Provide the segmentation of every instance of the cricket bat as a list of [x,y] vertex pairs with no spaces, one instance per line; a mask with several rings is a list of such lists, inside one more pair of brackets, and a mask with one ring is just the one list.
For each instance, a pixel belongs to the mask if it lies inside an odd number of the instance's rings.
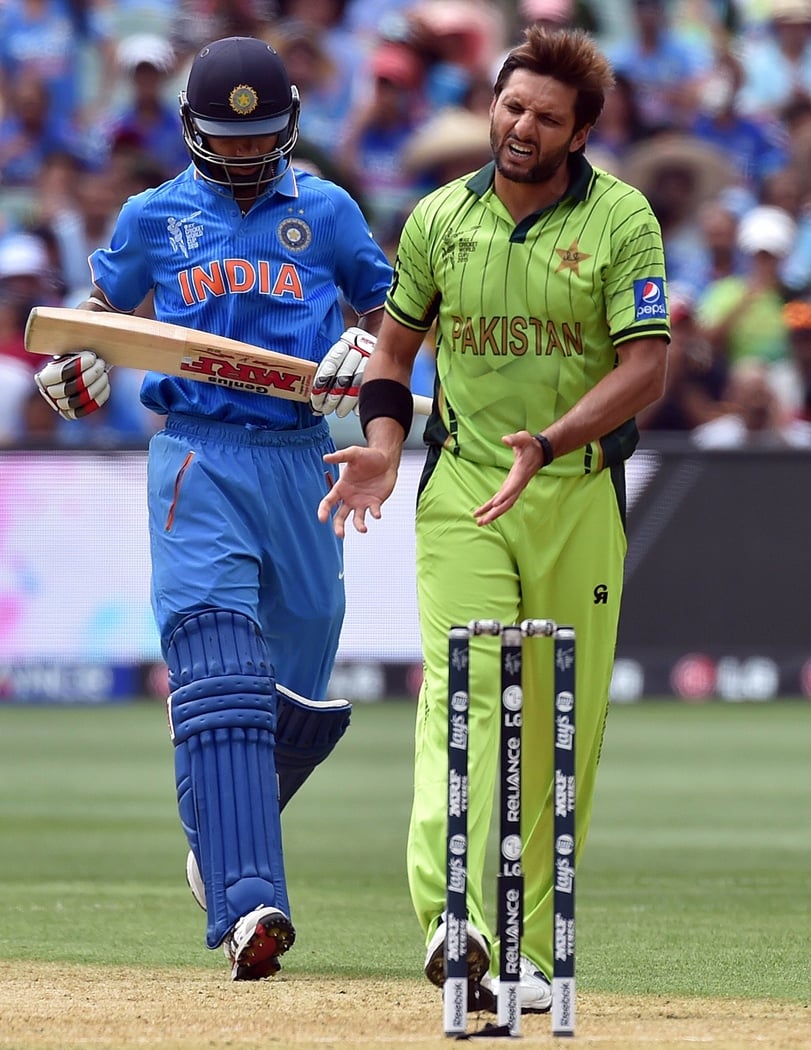
[[[304,402],[309,401],[317,363],[258,347],[233,339],[134,315],[54,307],[33,307],[28,317],[24,339],[26,351],[52,356],[90,349],[111,365],[151,371],[214,384],[228,388]],[[421,416],[431,414],[431,398],[414,394],[414,411]]]

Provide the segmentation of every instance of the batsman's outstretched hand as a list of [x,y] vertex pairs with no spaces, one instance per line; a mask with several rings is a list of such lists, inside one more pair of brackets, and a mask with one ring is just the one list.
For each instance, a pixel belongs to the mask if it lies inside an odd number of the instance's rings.
[[376,337],[359,328],[353,327],[346,330],[338,341],[331,347],[318,367],[314,377],[311,398],[311,405],[314,412],[324,415],[334,412],[341,419],[357,408],[360,386],[366,363],[376,345]]
[[396,482],[397,468],[383,451],[371,447],[352,446],[323,456],[325,462],[345,465],[338,480],[318,506],[318,517],[321,522],[326,522],[334,510],[333,527],[338,538],[344,538],[347,518],[351,515],[355,530],[361,533],[367,533],[366,512],[376,519],[381,518],[381,506],[391,493]]
[[51,407],[65,419],[74,420],[94,412],[106,402],[111,394],[107,363],[92,351],[86,350],[73,354],[57,357],[34,374],[35,381],[42,395]]
[[513,506],[521,493],[543,464],[544,458],[540,445],[528,431],[522,431],[502,437],[502,442],[513,449],[514,462],[501,488],[485,503],[473,511],[477,525],[481,526],[490,524]]

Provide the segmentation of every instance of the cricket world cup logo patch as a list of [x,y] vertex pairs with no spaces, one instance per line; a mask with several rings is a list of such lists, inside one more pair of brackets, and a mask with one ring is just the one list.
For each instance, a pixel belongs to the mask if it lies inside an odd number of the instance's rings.
[[635,321],[650,319],[664,319],[667,315],[667,307],[663,279],[658,277],[650,277],[634,281]]
[[170,217],[167,221],[167,229],[170,247],[173,252],[180,252],[184,257],[188,258],[191,251],[195,250],[198,246],[203,233],[203,225],[196,221],[202,213],[200,209],[182,218]]

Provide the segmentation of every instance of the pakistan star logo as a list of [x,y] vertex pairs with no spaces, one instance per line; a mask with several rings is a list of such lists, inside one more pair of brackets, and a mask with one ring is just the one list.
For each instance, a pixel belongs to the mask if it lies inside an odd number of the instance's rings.
[[572,270],[578,276],[580,276],[579,266],[581,262],[591,257],[591,255],[580,252],[576,239],[568,249],[555,249],[561,260],[556,272],[560,272],[564,270]]

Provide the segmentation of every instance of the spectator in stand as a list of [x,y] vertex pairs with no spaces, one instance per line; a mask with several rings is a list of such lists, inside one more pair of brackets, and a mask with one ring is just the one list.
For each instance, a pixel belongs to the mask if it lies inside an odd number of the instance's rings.
[[470,78],[467,89],[462,100],[462,107],[471,112],[483,115],[488,115],[493,97],[492,79],[482,74],[473,74]]
[[370,94],[348,114],[345,134],[338,158],[340,165],[359,187],[370,209],[369,221],[379,242],[389,240],[392,231],[419,196],[420,183],[403,163],[402,153],[416,129],[424,120],[425,109],[422,92],[426,68],[416,51],[408,44],[384,41],[372,54],[370,62]]
[[784,210],[791,216],[797,226],[793,247],[781,263],[780,276],[785,289],[792,295],[800,296],[811,288],[811,184],[796,160],[772,175],[764,182],[760,203],[775,206]]
[[74,153],[75,132],[54,114],[47,85],[40,72],[32,68],[26,68],[9,84],[0,126],[0,182],[4,188],[10,187],[32,189],[43,165],[50,155],[59,152]]
[[746,269],[746,258],[742,254],[738,246],[738,238],[739,216],[737,211],[722,193],[702,204],[698,213],[699,225],[706,250],[706,256],[703,272],[696,278],[695,285],[701,292],[710,284],[723,278],[740,275]]
[[745,359],[738,362],[730,371],[726,397],[732,407],[731,411],[696,428],[691,435],[692,443],[703,449],[750,449],[811,448],[811,422],[789,418],[783,409],[772,385],[767,365],[759,360]]
[[36,181],[29,196],[30,204],[26,226],[41,225],[50,225],[63,210],[71,205],[75,197],[76,187],[85,169],[83,162],[71,151],[60,150],[48,154],[44,159],[38,171]]
[[[0,8],[0,91],[5,98],[10,97],[11,85],[29,71],[38,74],[48,89],[51,119],[64,127],[86,123],[90,114],[100,112],[106,103],[106,94],[114,80],[114,42],[97,5],[91,2],[74,3],[69,0],[7,0]],[[88,79],[89,55],[99,60],[95,76]]]
[[651,133],[667,129],[683,128],[689,122],[693,85],[711,64],[711,53],[694,42],[683,39],[670,24],[668,3],[664,0],[632,0],[631,9],[633,24],[630,34],[622,41],[609,47],[608,51],[615,73],[623,74],[633,83],[638,101],[640,122],[644,132]]
[[145,153],[135,148],[122,150],[120,145],[114,152],[110,172],[112,184],[120,190],[118,195],[121,202],[130,197],[149,189],[155,188],[167,180],[167,174],[160,162],[151,154]]
[[801,184],[801,192],[803,199],[811,198],[811,98],[801,100],[786,109],[784,116],[784,124],[788,138],[789,158],[788,166],[794,171]]
[[321,31],[325,42],[330,51],[337,50],[336,61],[345,66],[351,80],[354,74],[354,69],[350,68],[350,62],[359,59],[364,53],[362,45],[356,40],[347,24],[347,0],[277,0],[277,17],[282,21],[290,20],[302,22]]
[[124,141],[139,152],[151,155],[161,164],[167,178],[179,173],[188,166],[188,153],[184,147],[176,92],[171,92],[169,86],[175,70],[176,56],[170,45],[158,35],[143,33],[127,37],[120,42],[116,52],[118,68],[127,86],[128,97],[123,108],[107,116],[97,130],[102,163],[108,163],[117,143]]
[[52,232],[58,246],[60,267],[65,284],[65,305],[73,306],[87,298],[89,283],[87,260],[92,251],[108,244],[114,220],[123,201],[123,190],[112,170],[108,169],[79,171],[72,187],[72,192],[53,213],[46,227]]
[[279,14],[275,0],[177,0],[169,35],[169,42],[178,56],[180,65],[184,58],[190,62],[195,53],[212,40],[233,36],[244,36],[265,37]]
[[550,29],[568,27],[581,28],[590,33],[599,36],[602,28],[599,5],[582,0],[520,0],[518,8],[523,25],[538,24]]
[[726,364],[714,355],[710,346],[697,324],[695,316],[695,296],[690,288],[668,282],[668,301],[671,329],[666,386],[664,396],[637,415],[637,424],[642,431],[675,431],[686,432],[728,411],[731,407],[722,400],[726,381]]
[[625,180],[642,191],[648,199],[661,226],[664,243],[668,278],[690,286],[696,293],[705,285],[708,264],[707,249],[699,219],[699,211],[703,203],[716,197],[734,183],[735,175],[723,152],[691,135],[667,132],[659,134],[641,143],[624,157],[621,170]]
[[520,0],[518,7],[520,17],[525,25],[536,24],[548,29],[553,29],[571,26],[574,14],[574,0]]
[[747,23],[747,8],[761,7],[765,0],[677,0],[672,4],[673,14],[673,25],[677,28],[682,39],[706,52],[718,47],[728,47],[738,40]]
[[415,0],[348,0],[342,22],[345,29],[355,39],[361,41],[365,49],[371,49],[383,39],[403,39],[407,32],[408,13]]
[[790,417],[811,422],[811,302],[806,299],[789,301],[784,307],[783,318],[787,328],[789,344],[789,357],[771,368],[772,385]]
[[607,94],[604,107],[599,119],[589,137],[587,155],[598,157],[603,161],[598,166],[611,166],[617,175],[621,172],[623,160],[627,153],[647,135],[642,123],[634,83],[626,74],[617,72],[613,89]]
[[792,160],[797,160],[795,152],[798,142],[802,142],[805,137],[811,133],[811,96],[802,94],[781,109],[781,122],[787,136]]
[[106,9],[110,21],[112,34],[116,40],[122,40],[128,36],[148,30],[166,40],[171,32],[172,22],[176,12],[176,0],[113,0],[112,5]]
[[31,307],[36,304],[61,305],[61,301],[53,292],[54,285],[53,274],[47,249],[41,238],[28,232],[14,232],[0,239],[0,443],[5,445],[19,440],[24,428],[25,404],[31,391],[34,373],[42,361],[24,349],[24,329]]
[[33,374],[37,366],[37,359],[25,350],[24,341],[24,321],[21,310],[15,296],[8,290],[1,290],[0,295],[0,359],[5,363],[12,361],[20,368],[24,368],[29,386]]
[[[599,35],[602,25],[602,18],[598,18],[592,4],[586,0],[519,0],[516,11],[508,23],[505,23],[505,46],[497,58],[490,63],[487,78],[492,90],[492,82],[510,49],[521,42],[525,28],[532,25],[551,30],[569,28],[579,28],[594,35]],[[514,5],[509,5],[511,10]]]
[[741,55],[744,79],[739,98],[739,107],[742,113],[781,120],[784,113],[799,102],[807,102],[811,97],[811,0],[771,0],[770,15],[763,33],[752,34],[744,38]]
[[766,205],[753,208],[741,220],[738,231],[738,246],[747,261],[746,271],[741,275],[722,278],[710,284],[698,300],[698,316],[716,355],[725,357],[731,366],[745,359],[754,358],[770,364],[783,360],[788,354],[787,330],[783,316],[785,292],[780,279],[780,264],[791,252],[796,236],[796,226],[790,215],[782,209]]
[[458,107],[445,107],[412,134],[405,146],[402,155],[403,166],[416,181],[421,195],[465,174],[474,172],[492,160],[490,141],[490,120],[488,114],[477,113]]
[[488,76],[492,84],[492,71],[507,44],[507,32],[503,13],[497,5],[486,0],[423,0],[414,5],[409,14],[410,40],[424,57],[428,68],[425,91],[431,111],[436,111],[447,106],[462,105],[474,78]]
[[[357,72],[347,69],[340,53],[332,51],[327,33],[321,25],[299,19],[287,18],[276,23],[266,36],[281,56],[290,73],[291,81],[296,84],[302,101],[300,124],[300,132],[303,138],[317,145],[326,152],[333,162],[337,162],[348,116],[352,110]],[[358,57],[358,61],[365,65],[365,58]]]
[[738,112],[737,103],[744,77],[742,65],[729,51],[720,51],[712,68],[697,84],[696,113],[688,127],[692,134],[722,150],[730,161],[742,186],[751,192],[754,203],[767,177],[785,167],[789,158],[788,144],[784,130],[776,120],[763,117],[756,120]]
[[[45,240],[34,233],[26,231],[11,232],[0,240],[0,297],[7,303],[11,303],[17,312],[17,327],[21,337],[31,308],[36,305],[62,306],[63,302],[61,293],[62,285],[60,274],[55,270]],[[20,347],[21,360],[37,362]]]
[[16,305],[8,296],[0,294],[0,445],[7,445],[17,441],[23,429],[23,419],[25,411],[25,404],[32,389],[32,381],[34,358],[25,352],[23,342],[23,333],[19,325],[19,313]]
[[[724,277],[736,276],[748,271],[749,260],[741,251],[738,244],[738,230],[741,215],[753,207],[750,195],[734,184],[714,194],[710,192],[706,195],[699,193],[692,208],[685,209],[688,216],[686,227],[690,237],[673,239],[669,233],[666,239],[666,252],[670,260],[672,279],[692,289],[694,297],[700,296],[710,284]],[[652,191],[654,198],[659,196]]]
[[[302,135],[330,152],[341,139],[346,116],[354,103],[367,58],[367,46],[363,39],[353,35],[345,23],[347,0],[277,0],[278,20],[270,35],[270,40],[283,56],[284,35],[290,25],[298,33],[303,25],[309,31],[310,39],[317,42],[318,49],[328,60],[330,71],[328,80],[316,91],[312,89],[306,93],[295,80],[302,94]],[[297,65],[296,73],[305,72]]]
[[36,386],[32,387],[29,373],[27,383],[27,390],[18,403],[16,413],[7,430],[6,444],[31,448],[52,449],[60,446],[60,429],[59,418],[49,408],[41,396]]

